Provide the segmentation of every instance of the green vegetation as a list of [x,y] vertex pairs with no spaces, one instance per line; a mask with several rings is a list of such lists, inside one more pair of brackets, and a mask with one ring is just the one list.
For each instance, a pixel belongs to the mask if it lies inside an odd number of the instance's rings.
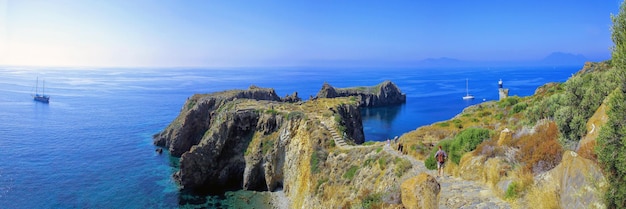
[[366,196],[361,200],[361,204],[362,208],[367,209],[376,208],[376,206],[378,206],[382,204],[382,198],[380,193],[376,193],[374,194],[370,194]]
[[441,127],[449,127],[450,124],[447,122],[443,122],[436,124]]
[[[598,146],[596,146],[596,150],[599,163],[603,169],[608,181],[609,187],[605,194],[605,198],[608,208],[626,208],[626,202],[626,176],[626,139],[626,121],[624,120],[626,117],[626,97],[624,91],[624,87],[615,90],[609,97],[608,108],[607,112],[608,120],[604,127],[600,131],[599,135],[597,139]],[[620,15],[625,11],[623,5]],[[623,22],[624,26],[626,26],[626,21]]]
[[376,153],[380,153],[382,151],[383,147],[379,147],[376,149]]
[[329,181],[329,179],[328,178],[324,178],[322,179],[318,179],[317,183],[315,187],[315,193],[317,194],[321,185]]
[[274,147],[274,140],[264,140],[262,143],[262,152],[264,155]]
[[359,167],[355,165],[352,165],[346,172],[342,177],[349,180],[352,180],[356,174],[357,170],[358,172]]
[[405,159],[396,157],[394,160],[395,167],[394,169],[394,173],[395,173],[397,177],[401,177],[407,171],[412,168],[412,166],[411,162]]
[[438,146],[442,146],[443,150],[447,152],[449,158],[453,163],[459,164],[461,159],[462,155],[475,149],[481,143],[485,140],[490,138],[490,132],[488,129],[476,128],[469,128],[462,131],[458,134],[451,140],[443,140],[438,143],[433,149],[430,154],[425,160],[425,164],[428,169],[436,169],[436,163],[434,155],[438,149]]
[[385,169],[387,164],[390,161],[385,157],[384,156],[378,159],[378,164],[380,169],[383,170]]
[[265,112],[265,113],[274,115],[278,114],[278,111],[274,109],[267,109]]
[[500,101],[498,101],[498,105],[500,108],[504,108],[512,106],[516,104],[520,101],[520,97],[518,96],[511,96],[513,97],[508,97]]
[[369,141],[365,142],[361,145],[366,146],[377,144],[375,143],[377,142],[372,141]]
[[320,170],[319,165],[319,160],[320,162],[319,156],[317,152],[318,151],[314,151],[311,155],[310,163],[311,167],[311,172],[314,174],[319,173]]
[[306,117],[304,113],[299,111],[294,111],[290,112],[287,116],[287,120],[301,119],[305,119]]
[[513,181],[515,182],[510,183],[505,193],[505,199],[515,199],[519,197],[521,191],[521,187],[519,186],[517,182]]
[[528,105],[524,102],[519,102],[521,103],[514,104],[512,109],[513,113],[517,113],[521,112],[526,109]]

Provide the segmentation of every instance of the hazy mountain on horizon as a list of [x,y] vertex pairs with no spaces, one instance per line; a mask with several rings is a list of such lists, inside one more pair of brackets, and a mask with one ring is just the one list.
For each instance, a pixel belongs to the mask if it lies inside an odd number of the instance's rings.
[[554,52],[540,60],[534,61],[469,61],[446,57],[436,58],[430,58],[418,61],[414,64],[419,67],[484,67],[515,66],[567,66],[582,65],[586,62],[591,60],[580,54],[576,54],[560,52]]

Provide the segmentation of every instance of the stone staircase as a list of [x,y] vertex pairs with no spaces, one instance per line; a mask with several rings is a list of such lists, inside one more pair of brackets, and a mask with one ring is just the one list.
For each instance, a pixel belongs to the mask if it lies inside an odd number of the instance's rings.
[[336,146],[340,148],[345,149],[350,147],[345,141],[343,137],[336,132],[333,128],[328,127],[328,125],[323,121],[321,121],[322,126],[331,133],[331,135],[334,141]]

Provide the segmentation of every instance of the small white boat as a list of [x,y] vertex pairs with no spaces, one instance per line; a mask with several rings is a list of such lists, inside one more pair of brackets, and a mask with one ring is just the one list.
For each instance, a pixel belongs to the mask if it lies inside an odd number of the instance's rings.
[[466,79],[466,96],[463,96],[463,100],[471,100],[475,98],[474,96],[469,94],[468,85],[468,79]]

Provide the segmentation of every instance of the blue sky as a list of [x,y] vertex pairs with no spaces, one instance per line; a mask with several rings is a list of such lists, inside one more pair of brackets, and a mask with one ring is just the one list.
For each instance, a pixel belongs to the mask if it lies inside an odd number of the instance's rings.
[[481,0],[471,1],[269,1],[175,1],[112,0],[100,1],[58,0],[42,1],[0,0],[0,65],[71,66],[120,66],[165,67],[188,66],[296,66],[346,62],[353,63],[404,63],[430,58],[448,57],[471,61],[514,61],[539,60],[553,52],[581,54],[592,60],[602,60],[610,58],[610,13],[617,13],[621,1],[613,0],[540,1],[536,0],[518,1]]

